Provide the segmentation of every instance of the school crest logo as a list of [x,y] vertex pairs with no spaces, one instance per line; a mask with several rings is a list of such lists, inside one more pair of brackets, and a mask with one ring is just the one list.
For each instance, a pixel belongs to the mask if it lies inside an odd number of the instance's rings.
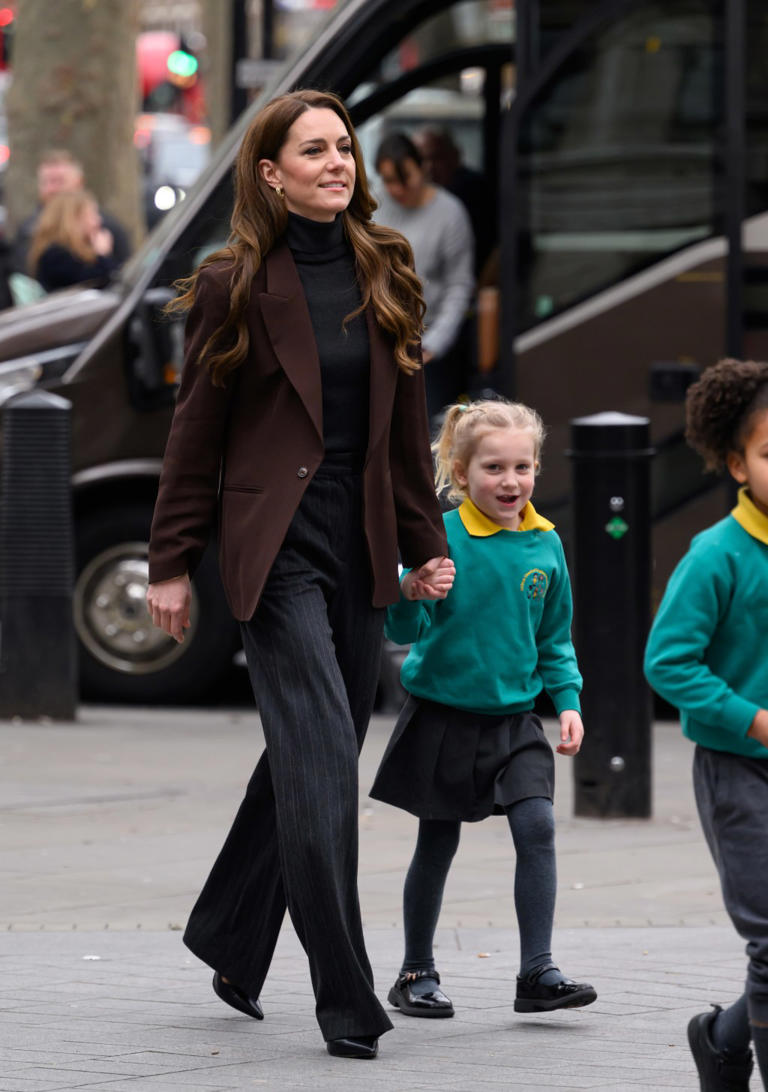
[[524,593],[527,598],[531,600],[543,598],[546,593],[548,585],[548,576],[542,569],[532,569],[525,573],[520,585],[520,590]]

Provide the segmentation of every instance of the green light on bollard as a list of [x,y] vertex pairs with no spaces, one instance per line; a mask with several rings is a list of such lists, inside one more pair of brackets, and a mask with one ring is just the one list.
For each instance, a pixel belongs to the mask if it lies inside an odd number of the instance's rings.
[[622,538],[629,528],[628,524],[619,516],[614,516],[605,526],[606,532],[615,540]]

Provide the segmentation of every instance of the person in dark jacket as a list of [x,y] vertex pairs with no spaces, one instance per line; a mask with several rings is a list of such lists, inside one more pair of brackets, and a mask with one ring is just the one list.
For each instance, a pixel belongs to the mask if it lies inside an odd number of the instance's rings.
[[91,282],[98,287],[104,286],[117,267],[112,234],[103,226],[95,198],[85,190],[73,193],[61,193],[52,198],[41,212],[30,244],[27,270],[48,292],[84,282]]
[[225,1003],[258,1020],[263,1018],[259,997],[287,907],[310,964],[317,1018],[330,1055],[372,1059],[391,1022],[377,999],[364,943],[357,889],[358,821],[358,757],[373,705],[379,670],[385,606],[399,598],[398,552],[421,573],[423,594],[444,597],[454,578],[432,475],[419,340],[423,300],[406,239],[374,223],[361,152],[345,108],[333,94],[305,90],[281,96],[261,109],[244,137],[236,167],[236,192],[229,245],[207,258],[188,281],[179,306],[188,308],[186,361],[162,472],[150,539],[148,604],[154,622],[179,641],[190,621],[190,578],[218,515],[221,579],[233,612],[240,619],[245,653],[267,743],[229,834],[190,917],[183,940],[214,971],[213,989]]

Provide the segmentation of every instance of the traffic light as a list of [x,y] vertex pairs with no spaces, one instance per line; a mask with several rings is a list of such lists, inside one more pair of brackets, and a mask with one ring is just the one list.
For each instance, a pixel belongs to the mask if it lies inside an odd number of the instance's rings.
[[198,61],[194,54],[186,48],[182,38],[179,48],[170,53],[167,59],[168,78],[171,83],[183,89],[188,89],[196,82],[199,66]]

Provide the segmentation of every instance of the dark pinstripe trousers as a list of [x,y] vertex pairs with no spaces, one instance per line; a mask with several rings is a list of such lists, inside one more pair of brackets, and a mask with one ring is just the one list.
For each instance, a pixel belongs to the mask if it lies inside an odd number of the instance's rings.
[[362,527],[362,475],[333,456],[324,463],[308,487],[278,555],[254,617],[242,626],[244,647],[267,746],[253,774],[231,830],[190,917],[183,940],[196,955],[255,998],[262,990],[286,908],[308,957],[319,1025],[325,1039],[381,1034],[393,1026],[373,992],[373,976],[364,945],[357,889],[358,841],[358,756],[371,714],[379,672],[384,611],[371,607],[371,575]]

